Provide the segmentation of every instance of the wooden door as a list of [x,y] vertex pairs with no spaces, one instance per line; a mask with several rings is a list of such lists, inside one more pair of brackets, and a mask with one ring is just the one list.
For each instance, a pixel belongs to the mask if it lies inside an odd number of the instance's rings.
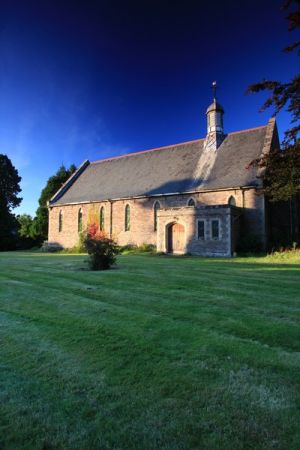
[[176,223],[169,226],[168,231],[168,252],[171,253],[183,253],[184,251],[185,246],[184,235],[184,229],[183,225]]

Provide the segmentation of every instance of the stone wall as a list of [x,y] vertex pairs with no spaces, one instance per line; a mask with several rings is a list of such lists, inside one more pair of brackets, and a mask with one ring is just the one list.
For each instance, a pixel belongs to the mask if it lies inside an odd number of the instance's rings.
[[[178,223],[184,226],[185,240],[186,244],[183,253],[189,253],[197,255],[216,256],[231,256],[233,251],[232,246],[232,218],[237,210],[235,207],[219,205],[214,206],[194,207],[191,206],[177,207],[160,210],[158,214],[159,219],[158,222],[157,250],[163,252],[168,252],[168,227],[174,223]],[[218,239],[214,239],[212,235],[212,220],[218,220],[219,224],[219,235]],[[204,238],[199,240],[198,233],[198,220],[204,221]]]
[[[220,205],[227,205],[229,198],[233,195],[237,207],[243,208],[243,221],[241,225],[241,234],[255,234],[261,236],[264,241],[265,238],[264,198],[255,194],[255,189],[235,190],[229,190],[198,193],[135,199],[107,201],[96,203],[86,203],[75,205],[54,205],[49,207],[49,242],[55,242],[66,248],[74,247],[79,241],[78,224],[78,210],[82,209],[83,229],[86,229],[87,225],[94,222],[99,223],[99,215],[100,209],[103,205],[105,212],[105,231],[115,239],[120,245],[131,244],[140,245],[144,243],[149,243],[157,245],[157,233],[154,229],[154,203],[159,200],[161,209],[187,206],[189,199],[193,198],[197,207]],[[125,207],[128,203],[130,207],[130,230],[125,232]],[[61,210],[63,215],[63,224],[62,231],[59,231],[59,214]]]

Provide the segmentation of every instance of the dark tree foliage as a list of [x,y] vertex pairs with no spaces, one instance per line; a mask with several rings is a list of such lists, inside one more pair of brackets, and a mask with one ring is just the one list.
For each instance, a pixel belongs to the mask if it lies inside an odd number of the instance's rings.
[[[271,91],[271,95],[265,102],[261,109],[263,111],[268,107],[273,106],[276,114],[285,107],[291,115],[291,121],[292,127],[286,131],[282,149],[274,149],[268,154],[251,162],[249,166],[256,166],[263,170],[264,178],[264,188],[262,190],[272,202],[293,200],[297,209],[298,199],[299,195],[296,195],[300,187],[300,141],[298,137],[300,129],[300,74],[296,74],[294,78],[288,82],[284,83],[277,81],[266,80],[252,85],[248,88],[248,92],[257,92],[265,90]],[[296,7],[287,16],[290,31],[294,30],[300,27],[300,0],[288,0],[283,7],[286,10],[292,6]],[[283,50],[289,52],[297,49],[297,52],[300,57],[300,41],[297,41]]]
[[45,187],[42,191],[39,200],[39,206],[36,212],[36,216],[34,219],[32,226],[32,236],[34,236],[40,240],[40,242],[48,238],[48,212],[47,203],[53,196],[62,186],[74,172],[76,169],[75,165],[71,165],[69,169],[67,169],[62,165],[55,174],[49,178]]
[[5,154],[0,154],[0,250],[9,250],[15,247],[17,235],[17,222],[14,215],[12,214],[11,210],[19,205],[23,199],[17,195],[21,192],[20,184],[21,178],[18,174],[17,170],[13,165],[10,159]]
[[293,145],[286,145],[284,151],[277,149],[266,155],[252,162],[251,164],[266,170],[264,170],[264,192],[272,202],[281,201],[286,201],[294,197],[300,189],[300,139]]
[[[271,95],[267,99],[261,108],[261,112],[273,105],[275,114],[285,107],[291,115],[291,121],[292,127],[285,131],[285,135],[284,144],[287,145],[296,140],[300,130],[300,126],[299,122],[300,118],[300,74],[296,74],[291,80],[284,83],[282,82],[271,80],[264,80],[249,86],[247,92],[252,93],[263,91],[265,90],[270,91]],[[283,7],[286,11],[291,7],[295,7],[287,16],[289,30],[292,31],[300,27],[300,0],[287,0]],[[300,42],[299,40],[284,49],[285,52],[297,51],[298,56],[300,56]]]
[[18,195],[21,191],[19,184],[21,180],[17,170],[13,165],[10,159],[5,154],[0,154],[0,198],[1,206],[7,208],[8,211],[16,207],[21,203],[22,199]]

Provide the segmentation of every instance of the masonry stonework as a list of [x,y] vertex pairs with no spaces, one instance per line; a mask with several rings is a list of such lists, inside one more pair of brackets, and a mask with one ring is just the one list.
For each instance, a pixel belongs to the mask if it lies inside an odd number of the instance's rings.
[[[168,252],[168,227],[174,223],[179,223],[184,227],[185,239],[185,246],[182,253],[190,253],[196,255],[219,256],[232,256],[231,237],[232,232],[231,225],[233,211],[236,207],[215,205],[215,206],[194,207],[192,206],[178,207],[163,209],[158,214],[159,219],[158,234],[158,251],[163,252]],[[215,240],[212,235],[212,229],[211,225],[213,220],[217,220],[219,224],[219,235]],[[198,219],[204,222],[204,237],[200,239],[197,232]]]
[[[121,245],[141,245],[145,243],[156,245],[159,251],[166,251],[165,230],[168,221],[176,221],[173,217],[179,217],[178,222],[183,221],[186,228],[187,237],[186,252],[201,254],[218,254],[227,255],[233,251],[229,247],[229,223],[232,219],[228,208],[219,212],[215,209],[205,209],[205,206],[227,205],[230,197],[234,197],[237,206],[240,210],[239,216],[242,216],[242,227],[241,234],[246,235],[264,235],[264,207],[263,197],[258,195],[254,189],[243,190],[239,189],[230,189],[217,192],[199,192],[168,196],[159,196],[150,198],[126,199],[111,201],[55,206],[49,208],[49,241],[60,245],[66,248],[71,248],[78,244],[79,239],[78,224],[78,212],[82,210],[82,224],[83,230],[87,229],[88,224],[94,223],[99,224],[100,208],[104,207],[104,231]],[[201,215],[206,215],[208,222],[211,217],[221,218],[221,231],[222,239],[218,242],[210,242],[207,238],[204,243],[195,239],[197,220]],[[158,201],[161,208],[158,214],[158,230],[154,231],[154,205]],[[130,229],[125,232],[125,208],[128,204],[130,208]],[[59,232],[59,215],[61,211],[63,216],[63,229]],[[196,208],[187,206],[189,199],[194,199]],[[237,238],[235,235],[233,247],[237,244]],[[224,214],[229,214],[229,218],[225,220]]]
[[[187,252],[195,254],[228,256],[234,253],[241,237],[245,241],[254,237],[265,246],[268,239],[265,212],[266,208],[264,195],[258,195],[263,185],[264,173],[251,165],[252,161],[270,152],[279,142],[275,119],[271,119],[267,125],[241,131],[225,134],[223,128],[223,107],[214,99],[206,112],[208,119],[207,134],[205,138],[93,162],[85,161],[52,198],[49,203],[49,243],[56,243],[68,248],[76,245],[79,240],[78,214],[80,210],[82,229],[86,230],[89,224],[100,224],[100,208],[104,210],[104,231],[121,245],[133,244],[138,245],[145,243],[157,245],[158,251]],[[130,214],[130,226],[125,227],[125,208]]]

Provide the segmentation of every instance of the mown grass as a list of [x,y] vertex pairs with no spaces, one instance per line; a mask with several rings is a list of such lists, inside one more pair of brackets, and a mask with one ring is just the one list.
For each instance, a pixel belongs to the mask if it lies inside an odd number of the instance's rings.
[[300,329],[299,325],[300,273],[300,260],[277,262],[276,258],[204,259],[193,257],[119,256],[117,268],[104,272],[87,272],[84,255],[56,255],[25,253],[0,253],[0,345],[0,450],[113,449],[300,449],[299,420],[299,359]]

